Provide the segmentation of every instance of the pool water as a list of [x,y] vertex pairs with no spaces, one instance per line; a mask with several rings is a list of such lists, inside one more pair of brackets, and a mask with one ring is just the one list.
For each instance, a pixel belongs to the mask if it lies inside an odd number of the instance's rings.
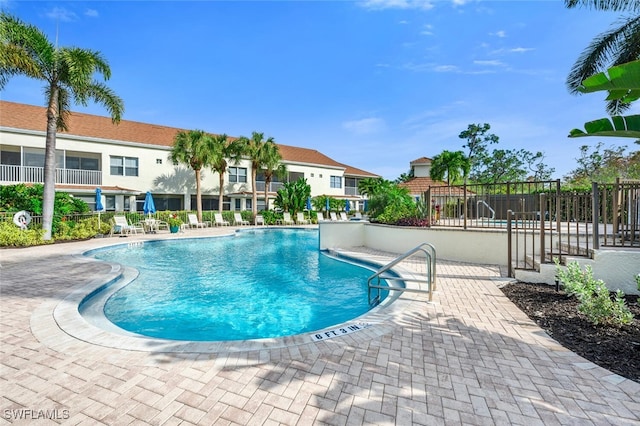
[[372,273],[369,269],[333,259],[320,252],[317,230],[260,230],[240,232],[233,237],[225,237],[146,242],[142,245],[122,246],[91,251],[88,255],[107,261],[119,263],[137,269],[140,276],[110,296],[104,306],[104,313],[110,321],[125,330],[150,337],[180,340],[211,341],[280,337],[314,331],[351,320],[369,311],[367,279]]

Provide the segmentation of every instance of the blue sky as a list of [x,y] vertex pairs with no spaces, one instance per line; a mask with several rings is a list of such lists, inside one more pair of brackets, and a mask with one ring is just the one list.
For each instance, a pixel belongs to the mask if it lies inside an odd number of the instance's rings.
[[[409,162],[422,156],[433,157],[444,150],[460,150],[465,142],[457,136],[472,123],[489,123],[501,142],[495,148],[542,151],[558,179],[576,167],[580,144],[596,145],[598,138],[567,139],[568,132],[587,121],[605,116],[603,94],[573,96],[566,91],[565,80],[573,62],[596,35],[604,31],[620,18],[619,14],[581,9],[566,10],[562,1],[423,1],[395,0],[345,1],[85,1],[57,2],[0,0],[0,4],[6,12],[38,27],[62,46],[76,46],[101,51],[111,66],[112,78],[106,83],[125,101],[124,119],[240,136],[259,130],[280,143],[316,149],[341,162],[393,179],[409,169]],[[15,77],[0,94],[1,99],[44,106],[43,84]],[[605,146],[626,145],[633,151],[638,147],[629,139],[604,139]],[[104,108],[92,105],[75,110],[106,116]]]

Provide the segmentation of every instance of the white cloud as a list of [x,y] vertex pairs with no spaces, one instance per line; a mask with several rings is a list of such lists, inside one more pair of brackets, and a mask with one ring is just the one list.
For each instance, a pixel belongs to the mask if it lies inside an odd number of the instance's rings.
[[534,48],[530,48],[516,47],[518,48],[509,49],[509,52],[516,53],[522,53],[535,50]]
[[358,135],[377,133],[385,129],[386,125],[384,120],[379,118],[372,117],[358,120],[349,121],[342,123],[342,127],[349,131]]
[[56,7],[50,11],[46,13],[47,17],[58,20],[64,22],[69,22],[77,20],[77,15],[73,12],[64,8]]
[[97,10],[93,9],[87,9],[84,14],[85,16],[92,17],[98,17],[99,15]]
[[489,33],[489,35],[495,36],[500,38],[504,38],[507,37],[506,32],[507,31],[501,30],[498,31],[494,33]]
[[504,66],[507,65],[502,62],[503,61],[496,60],[476,60],[472,62],[477,65],[490,66]]
[[423,30],[419,33],[422,35],[433,35],[432,29],[433,29],[432,25],[428,24],[426,24],[423,26]]
[[363,7],[372,10],[397,9],[416,9],[429,10],[434,7],[430,0],[365,0],[359,3]]
[[438,65],[434,67],[433,66],[433,71],[438,72],[460,72],[459,68],[457,66],[453,65]]

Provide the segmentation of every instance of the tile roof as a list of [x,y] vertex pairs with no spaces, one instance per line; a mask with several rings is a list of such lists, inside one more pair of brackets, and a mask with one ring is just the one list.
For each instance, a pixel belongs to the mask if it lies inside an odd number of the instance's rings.
[[[69,132],[58,132],[62,134],[125,142],[132,142],[151,145],[170,147],[177,132],[185,129],[125,120],[121,120],[119,124],[113,125],[111,118],[76,112],[72,112],[68,119]],[[0,126],[33,131],[46,132],[46,108],[42,107],[0,100]],[[367,176],[376,177],[377,175],[340,163],[313,149],[278,144],[284,161],[320,165],[344,169],[346,175]]]
[[[400,187],[405,187],[409,189],[410,194],[423,194],[430,186],[432,189],[432,194],[440,194],[449,195],[448,187],[443,181],[435,181],[428,177],[415,177],[407,181],[399,184]],[[451,195],[459,196],[463,196],[463,190],[458,187],[451,187]]]
[[433,160],[427,157],[421,157],[417,159],[410,162],[410,165],[421,164],[430,164],[432,161]]

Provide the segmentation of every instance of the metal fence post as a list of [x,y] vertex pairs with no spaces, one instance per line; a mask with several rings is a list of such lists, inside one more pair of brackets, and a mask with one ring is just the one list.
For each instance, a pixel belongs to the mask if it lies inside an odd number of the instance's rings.
[[514,277],[513,271],[512,258],[512,223],[513,211],[509,209],[507,212],[507,229],[508,239],[507,237],[508,251],[507,255],[508,257],[507,261],[508,265],[508,277]]
[[592,218],[593,234],[592,232],[593,240],[593,248],[597,250],[601,247],[599,247],[599,194],[598,186],[597,182],[592,182]]

